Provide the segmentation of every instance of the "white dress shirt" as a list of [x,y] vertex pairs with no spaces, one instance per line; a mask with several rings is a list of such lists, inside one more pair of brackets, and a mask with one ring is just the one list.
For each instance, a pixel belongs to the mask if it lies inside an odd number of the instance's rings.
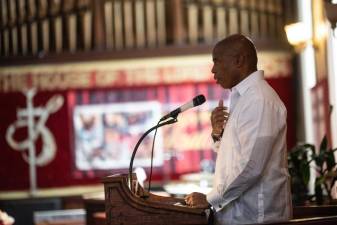
[[217,153],[214,183],[212,191],[207,194],[207,200],[215,208],[215,224],[239,224],[260,223],[289,220],[292,216],[292,210],[290,186],[290,178],[288,173],[286,139],[286,108],[277,94],[264,79],[262,71],[256,71],[232,88],[229,118],[225,126],[222,139],[214,144],[214,149]]

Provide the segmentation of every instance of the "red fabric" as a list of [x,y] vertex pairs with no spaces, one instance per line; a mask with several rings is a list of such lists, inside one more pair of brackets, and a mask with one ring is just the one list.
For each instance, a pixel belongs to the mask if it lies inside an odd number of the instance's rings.
[[[46,125],[53,134],[55,138],[57,146],[57,152],[54,160],[46,166],[37,168],[38,188],[57,187],[63,187],[77,185],[99,183],[101,177],[116,172],[127,172],[125,171],[90,171],[84,172],[76,169],[74,163],[74,138],[72,114],[75,105],[90,104],[97,104],[105,102],[120,102],[137,101],[158,100],[161,104],[170,103],[180,105],[198,94],[204,94],[208,100],[216,100],[224,95],[223,90],[213,83],[185,84],[136,87],[131,88],[107,89],[73,90],[58,92],[38,92],[34,100],[34,107],[45,106],[46,102],[55,94],[61,94],[65,101],[61,109],[49,116]],[[18,119],[16,114],[17,108],[26,108],[26,97],[21,93],[16,92],[14,93],[0,93],[0,103],[1,107],[0,114],[0,166],[1,164],[0,175],[1,179],[0,186],[0,191],[9,190],[18,190],[29,189],[29,165],[22,159],[22,154],[27,154],[27,150],[22,153],[14,150],[10,148],[5,138],[8,126]],[[165,160],[163,168],[155,168],[153,175],[153,180],[161,180],[169,178],[177,178],[180,174],[188,172],[197,172],[200,168],[200,160],[205,159],[215,159],[214,153],[209,149],[188,149],[178,152],[172,156],[172,160]],[[288,147],[292,147],[295,142],[295,125],[294,121],[295,117],[294,96],[291,77],[284,78],[270,79],[268,81],[278,93],[288,109]],[[187,124],[182,132],[190,132],[205,129],[206,124],[200,124],[196,126],[190,126]],[[27,136],[27,130],[22,129],[14,136],[19,140],[24,140]],[[177,124],[167,128],[166,135],[170,136],[175,129],[179,129]],[[186,119],[193,119],[186,113],[179,123],[186,123]],[[41,140],[39,140],[37,146],[41,146]],[[170,148],[171,153],[176,150]],[[197,112],[196,108],[193,113]]]

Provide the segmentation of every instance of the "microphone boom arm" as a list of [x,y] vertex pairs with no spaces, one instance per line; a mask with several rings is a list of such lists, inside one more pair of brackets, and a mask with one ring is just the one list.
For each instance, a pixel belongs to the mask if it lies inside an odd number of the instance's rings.
[[133,162],[138,148],[141,143],[146,136],[153,130],[168,124],[172,124],[178,121],[177,120],[176,118],[175,118],[173,118],[169,120],[162,123],[159,122],[157,125],[151,128],[144,133],[137,143],[133,151],[130,162],[129,169],[129,185],[131,191],[132,183],[132,178]]

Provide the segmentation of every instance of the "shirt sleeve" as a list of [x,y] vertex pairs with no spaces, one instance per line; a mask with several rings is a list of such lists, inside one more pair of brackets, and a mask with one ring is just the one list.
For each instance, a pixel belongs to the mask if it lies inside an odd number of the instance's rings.
[[234,180],[226,186],[218,187],[213,188],[213,191],[207,195],[207,199],[217,211],[227,205],[238,197],[260,179],[264,169],[272,152],[272,147],[282,126],[285,126],[286,115],[280,108],[273,104],[264,100],[257,100],[242,108],[236,122],[236,126],[238,138],[241,150],[241,154],[247,155],[248,158],[242,170]]

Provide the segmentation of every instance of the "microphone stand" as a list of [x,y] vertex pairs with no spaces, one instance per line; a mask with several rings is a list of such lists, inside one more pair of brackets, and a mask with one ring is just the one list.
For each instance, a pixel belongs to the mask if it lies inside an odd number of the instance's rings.
[[142,136],[137,143],[133,151],[130,162],[129,169],[129,187],[131,190],[132,184],[132,178],[133,162],[138,148],[141,143],[146,136],[153,130],[168,124],[172,124],[176,122],[177,122],[177,118],[175,117],[169,120],[162,123],[159,122],[157,125],[151,128],[142,135]]

